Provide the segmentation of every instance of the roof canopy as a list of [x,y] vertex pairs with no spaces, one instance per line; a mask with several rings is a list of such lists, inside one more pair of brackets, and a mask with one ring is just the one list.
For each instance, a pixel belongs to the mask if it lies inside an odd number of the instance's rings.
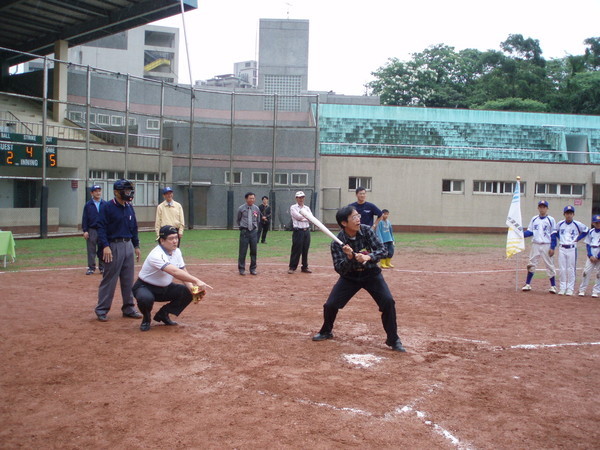
[[[0,46],[41,56],[48,55],[54,51],[54,43],[58,40],[67,40],[70,46],[82,44],[116,33],[181,13],[181,0],[5,0],[0,3]],[[0,50],[0,61],[7,61],[9,66],[35,58]],[[197,0],[183,0],[184,11],[197,9]]]

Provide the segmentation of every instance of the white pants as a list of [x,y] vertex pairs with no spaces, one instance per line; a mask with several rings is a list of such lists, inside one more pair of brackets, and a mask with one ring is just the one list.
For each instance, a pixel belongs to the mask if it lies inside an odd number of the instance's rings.
[[541,257],[546,267],[546,272],[548,277],[551,278],[555,276],[555,268],[554,263],[552,257],[548,253],[550,249],[550,244],[542,244],[532,243],[530,254],[530,259],[528,267],[529,272],[535,273],[535,271]]
[[593,263],[588,258],[585,265],[584,269],[581,283],[579,287],[579,292],[585,293],[591,277],[594,271],[596,271],[596,281],[592,291],[592,293],[600,295],[600,261]]
[[571,248],[566,248],[559,246],[558,262],[559,264],[559,278],[560,282],[559,289],[560,292],[573,292],[575,287],[576,269],[576,262],[577,250],[575,246]]

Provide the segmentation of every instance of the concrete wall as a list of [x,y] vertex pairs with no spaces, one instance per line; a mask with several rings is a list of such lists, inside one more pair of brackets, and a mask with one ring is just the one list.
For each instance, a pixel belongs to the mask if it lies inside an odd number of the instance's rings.
[[[322,186],[339,187],[341,191],[341,205],[356,201],[355,192],[348,190],[348,176],[372,177],[372,190],[366,198],[381,208],[390,209],[392,223],[398,228],[412,231],[453,230],[458,231],[475,230],[500,231],[506,229],[505,222],[513,193],[497,194],[473,193],[473,180],[499,181],[514,182],[517,176],[521,176],[521,181],[525,183],[525,192],[521,197],[522,214],[525,227],[537,210],[537,201],[544,199],[550,202],[550,214],[557,219],[562,219],[563,206],[576,204],[576,219],[589,223],[592,212],[593,183],[600,179],[600,168],[594,165],[554,164],[511,162],[439,160],[394,158],[321,156]],[[584,198],[579,199],[563,196],[535,196],[535,182],[556,183],[582,183],[586,184]],[[460,194],[442,192],[442,179],[464,180],[464,192]],[[330,224],[335,223],[334,212],[321,212],[325,221]],[[336,207],[332,199],[324,207]]]

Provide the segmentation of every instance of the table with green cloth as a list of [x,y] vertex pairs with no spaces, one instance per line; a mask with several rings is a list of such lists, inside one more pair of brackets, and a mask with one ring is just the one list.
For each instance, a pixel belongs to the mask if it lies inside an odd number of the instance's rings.
[[0,231],[0,257],[4,256],[3,257],[4,261],[4,267],[6,267],[6,262],[7,256],[11,257],[14,263],[16,255],[15,250],[15,244],[12,232],[10,231]]

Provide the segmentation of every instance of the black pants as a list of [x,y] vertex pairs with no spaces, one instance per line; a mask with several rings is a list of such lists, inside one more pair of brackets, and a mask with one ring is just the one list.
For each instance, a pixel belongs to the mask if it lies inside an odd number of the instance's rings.
[[245,267],[246,255],[248,251],[248,246],[250,249],[250,271],[252,272],[256,270],[257,264],[257,249],[258,233],[256,228],[251,231],[242,228],[240,231],[239,250],[238,261],[238,268],[240,272],[245,272]]
[[306,229],[294,229],[292,236],[292,245],[289,265],[289,269],[296,270],[302,257],[302,269],[308,269],[308,254],[311,238],[309,228]]
[[145,282],[138,278],[134,284],[132,289],[138,305],[139,310],[143,314],[145,319],[149,318],[155,301],[162,302],[169,302],[161,308],[161,311],[178,316],[190,303],[193,297],[190,291],[185,285],[173,283],[165,287],[156,286]]
[[324,323],[319,333],[329,333],[332,331],[338,310],[343,308],[349,301],[360,289],[364,289],[368,292],[378,305],[381,316],[383,327],[387,335],[386,344],[391,346],[398,340],[395,302],[389,289],[380,271],[374,274],[370,274],[366,272],[359,272],[359,277],[348,278],[340,277],[334,286],[324,306]]
[[267,234],[270,228],[270,221],[265,222],[259,221],[258,230],[259,240],[263,243],[265,243]]

